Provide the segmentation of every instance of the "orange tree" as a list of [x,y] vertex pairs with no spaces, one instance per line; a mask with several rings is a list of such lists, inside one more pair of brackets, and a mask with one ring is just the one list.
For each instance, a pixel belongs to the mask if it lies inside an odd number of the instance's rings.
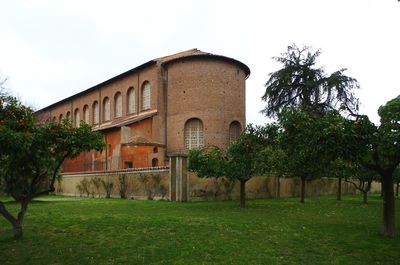
[[19,102],[16,98],[2,94],[0,97],[0,177],[3,191],[12,197],[20,206],[17,216],[13,216],[7,209],[5,204],[0,201],[0,214],[12,224],[15,238],[21,238],[23,234],[22,229],[23,220],[29,204],[35,197],[55,191],[54,184],[59,174],[59,170],[63,162],[67,158],[76,158],[82,151],[99,150],[103,149],[103,139],[101,134],[93,131],[89,125],[83,124],[78,128],[74,128],[69,121],[64,121],[60,123],[56,123],[52,122],[44,125],[38,125],[35,120],[35,116],[32,110]]
[[276,136],[278,127],[274,124],[261,127],[249,125],[236,141],[229,146],[227,150],[222,150],[216,147],[207,147],[200,149],[194,149],[189,151],[189,169],[197,173],[198,177],[215,178],[224,177],[235,181],[239,181],[240,185],[240,207],[245,209],[245,187],[247,182],[256,175],[260,175],[269,170],[266,165],[266,154],[270,150],[264,147],[268,144],[272,144],[273,140]]

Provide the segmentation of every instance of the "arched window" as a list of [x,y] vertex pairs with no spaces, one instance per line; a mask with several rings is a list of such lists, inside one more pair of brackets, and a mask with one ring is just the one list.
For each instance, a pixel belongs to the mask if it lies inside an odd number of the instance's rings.
[[79,109],[75,109],[74,115],[75,127],[79,127],[80,125],[80,120],[81,122],[80,115]]
[[88,105],[85,105],[83,108],[83,119],[85,123],[89,124],[89,109]]
[[117,92],[114,97],[114,116],[115,118],[122,117],[122,96],[120,92]]
[[158,153],[158,147],[154,147],[153,149],[153,153]]
[[136,113],[136,98],[135,89],[132,87],[128,89],[127,96],[127,113],[130,114]]
[[71,121],[71,113],[69,110],[66,114],[66,119],[70,121]]
[[203,125],[202,121],[196,118],[195,118],[188,120],[185,125],[184,134],[185,148],[188,149],[203,147],[204,143],[203,129]]
[[59,117],[59,121],[60,123],[63,119],[63,114],[60,114]]
[[158,165],[158,159],[157,158],[153,158],[152,161],[152,167],[157,167]]
[[142,111],[149,110],[151,105],[151,87],[149,82],[147,81],[145,81],[142,86]]
[[110,120],[110,101],[108,97],[105,97],[103,100],[103,122],[106,121]]
[[230,144],[236,141],[239,137],[241,133],[241,124],[237,121],[232,121],[229,127],[229,142]]
[[93,123],[94,125],[99,124],[99,105],[97,101],[96,100],[93,104]]
[[53,122],[56,122],[57,118],[54,116],[52,119]]

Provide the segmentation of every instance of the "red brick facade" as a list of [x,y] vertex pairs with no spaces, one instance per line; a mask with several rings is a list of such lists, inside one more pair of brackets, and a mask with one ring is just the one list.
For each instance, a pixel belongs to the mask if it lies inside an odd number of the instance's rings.
[[[249,67],[238,61],[227,57],[207,53],[194,49],[188,51],[150,61],[91,88],[37,111],[38,118],[43,121],[54,120],[58,121],[69,116],[74,124],[82,120],[92,124],[95,130],[101,131],[105,135],[106,149],[101,152],[93,152],[82,154],[79,158],[64,163],[64,172],[71,172],[101,170],[113,170],[133,167],[138,168],[167,165],[168,154],[185,153],[188,148],[204,145],[214,145],[224,148],[228,145],[236,131],[245,128],[245,81],[250,73]],[[97,101],[99,122],[95,122],[95,107]]]

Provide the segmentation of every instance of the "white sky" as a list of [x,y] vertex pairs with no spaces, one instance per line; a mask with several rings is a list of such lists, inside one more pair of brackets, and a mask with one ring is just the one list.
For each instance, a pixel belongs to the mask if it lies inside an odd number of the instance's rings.
[[88,88],[114,76],[155,58],[194,48],[234,58],[248,65],[252,72],[247,82],[247,123],[264,124],[268,119],[259,113],[265,104],[261,99],[269,73],[281,67],[270,58],[285,51],[287,46],[295,42],[298,46],[307,45],[323,50],[318,62],[330,73],[341,68],[348,68],[346,74],[358,79],[362,89],[357,92],[362,104],[361,111],[369,116],[375,122],[379,121],[376,111],[379,106],[400,94],[400,3],[396,0],[338,0],[334,1],[318,0],[234,1],[211,0],[193,1],[188,0],[104,1],[54,1],[34,1],[0,0],[0,76],[8,78],[7,87],[25,102],[39,109]]

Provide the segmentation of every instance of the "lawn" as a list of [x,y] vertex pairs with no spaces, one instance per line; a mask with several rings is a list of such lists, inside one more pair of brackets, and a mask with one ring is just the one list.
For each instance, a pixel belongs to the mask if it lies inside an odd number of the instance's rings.
[[[86,199],[59,197],[42,197],[30,205],[25,221],[24,239],[20,241],[13,241],[11,227],[4,219],[0,217],[0,264],[186,264],[359,264],[400,264],[400,236],[393,238],[387,238],[380,235],[382,200],[375,194],[368,205],[361,204],[361,196],[344,196],[343,201],[337,202],[333,196],[308,198],[303,205],[298,202],[298,198],[249,200],[246,209],[238,209],[238,201],[173,203],[165,201],[141,201],[114,199]],[[397,230],[400,235],[400,200],[396,200]],[[16,209],[16,204],[8,203],[7,206]]]

